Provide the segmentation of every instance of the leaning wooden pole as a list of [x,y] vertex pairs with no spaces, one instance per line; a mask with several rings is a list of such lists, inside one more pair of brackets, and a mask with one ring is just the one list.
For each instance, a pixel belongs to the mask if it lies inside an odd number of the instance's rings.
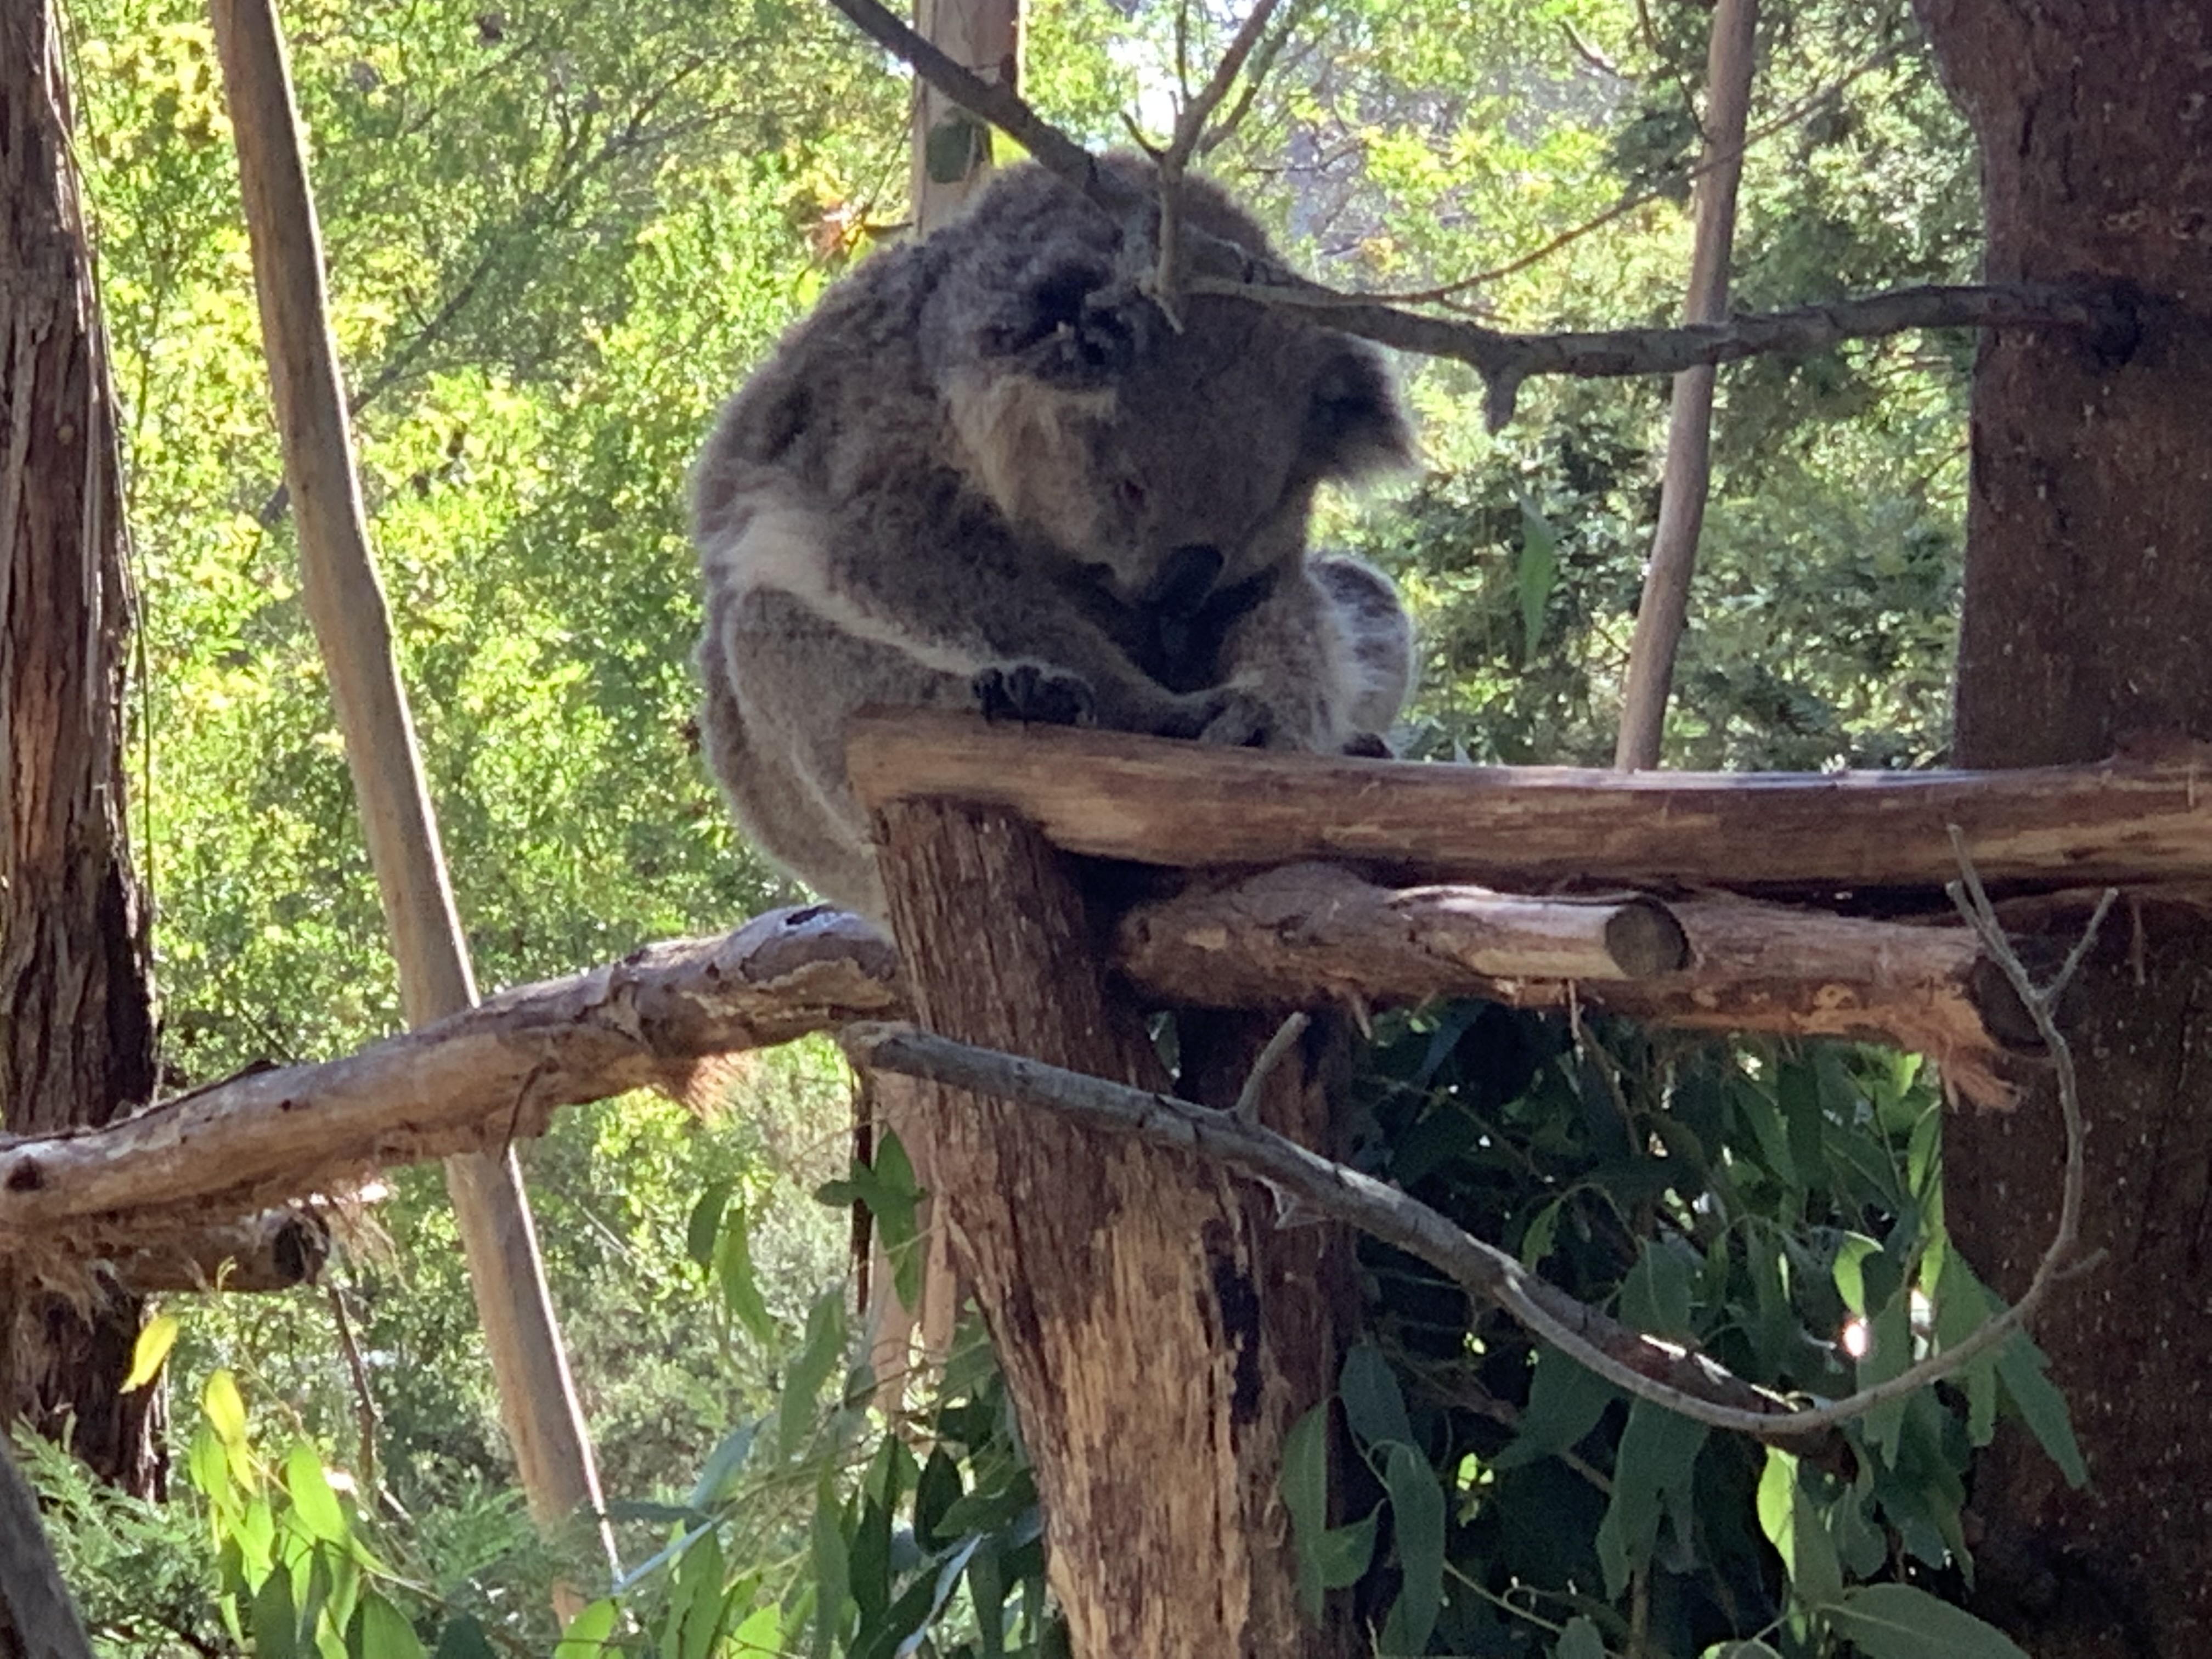
[[[419,1025],[474,1005],[477,996],[395,659],[386,600],[373,562],[325,301],[323,260],[281,29],[270,0],[212,0],[212,17],[236,141],[266,351],[289,487],[299,526],[303,599],[327,668],[410,1024]],[[519,1167],[511,1152],[449,1158],[446,1169],[507,1430],[531,1511],[543,1527],[567,1523],[580,1512],[594,1517],[611,1565],[616,1563],[591,1449],[554,1315]]]
[[[1682,370],[1674,378],[1660,507],[1632,640],[1614,763],[1625,770],[1656,766],[1677,651],[1686,623],[1689,590],[1710,484],[1710,438],[1716,371],[1710,364]],[[1725,321],[1728,309],[1729,267],[1753,66],[1758,0],[1718,0],[1712,20],[1707,75],[1709,91],[1698,181],[1692,269],[1683,320],[1689,325]]]

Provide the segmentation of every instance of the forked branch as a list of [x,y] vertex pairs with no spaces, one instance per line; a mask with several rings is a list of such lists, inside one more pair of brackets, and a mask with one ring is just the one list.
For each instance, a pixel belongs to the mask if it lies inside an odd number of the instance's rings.
[[[1486,380],[1488,420],[1494,428],[1510,420],[1521,383],[1534,374],[1596,378],[1664,374],[1765,354],[1814,352],[1844,341],[1933,327],[2067,326],[2089,331],[2123,353],[2142,327],[2134,305],[2111,289],[2041,284],[1915,288],[1857,300],[1689,327],[1523,335],[1502,332],[1461,318],[1436,316],[1311,282],[1255,252],[1184,223],[1172,234],[1180,246],[1182,275],[1166,285],[1170,292],[1219,295],[1325,311],[1331,326],[1397,349],[1467,362]],[[988,84],[945,55],[874,0],[830,0],[861,31],[962,106],[1006,132],[1038,161],[1122,222],[1158,258],[1158,226],[1152,194],[1113,178],[1091,152],[1006,88]]]

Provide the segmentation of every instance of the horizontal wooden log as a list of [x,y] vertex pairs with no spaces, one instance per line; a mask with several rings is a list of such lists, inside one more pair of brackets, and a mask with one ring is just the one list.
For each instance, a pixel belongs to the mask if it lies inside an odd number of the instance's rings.
[[95,1130],[0,1141],[0,1249],[110,1251],[118,1231],[133,1239],[185,1220],[234,1218],[370,1167],[432,1158],[540,1133],[553,1109],[668,1080],[690,1061],[776,1043],[860,1018],[899,1015],[906,1005],[894,947],[859,918],[817,908],[768,913],[724,939],[656,945],[590,974],[508,991],[473,1008],[329,1063],[258,1071],[164,1103]]
[[1182,868],[1272,866],[1310,860],[1361,860],[1416,878],[1472,882],[1529,893],[1570,883],[1670,890],[1717,888],[1832,896],[1875,888],[1938,889],[1960,873],[1948,827],[1960,826],[1977,868],[1991,887],[2212,884],[2212,751],[2198,745],[2094,765],[1975,773],[1694,774],[1394,763],[1215,748],[1109,732],[995,725],[963,715],[897,714],[859,721],[848,753],[854,783],[871,808],[899,798],[951,797],[1010,808],[1032,819],[1065,851]]
[[1936,1058],[1951,1088],[1979,1105],[2008,1105],[2014,1091],[2002,1073],[2005,1055],[2033,1048],[2032,1025],[1968,929],[1850,918],[1733,897],[1677,900],[1665,908],[1687,943],[1680,969],[1632,977],[1553,974],[1540,956],[1499,953],[1482,917],[1498,896],[1449,885],[1387,890],[1340,867],[1307,863],[1138,907],[1121,922],[1115,941],[1119,966],[1147,994],[1168,1003],[1198,1006],[1281,1009],[1397,1005],[1439,995],[1480,995],[1524,1008],[1563,1008],[1573,1002],[1682,1029],[1853,1037],[1883,1042]]

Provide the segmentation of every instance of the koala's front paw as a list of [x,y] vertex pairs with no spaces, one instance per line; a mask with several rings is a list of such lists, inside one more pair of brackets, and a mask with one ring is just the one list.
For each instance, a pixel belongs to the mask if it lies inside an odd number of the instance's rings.
[[1395,758],[1395,752],[1384,737],[1373,732],[1355,732],[1342,744],[1340,752],[1346,757],[1384,759]]
[[1096,698],[1089,682],[1070,672],[1026,662],[988,666],[976,673],[971,684],[987,721],[1009,719],[1029,724],[1088,726],[1097,724]]

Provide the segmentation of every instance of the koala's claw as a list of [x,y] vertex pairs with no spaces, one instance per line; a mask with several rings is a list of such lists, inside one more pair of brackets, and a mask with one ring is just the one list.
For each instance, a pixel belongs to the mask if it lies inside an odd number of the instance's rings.
[[1340,752],[1347,757],[1384,759],[1395,759],[1395,753],[1385,738],[1376,733],[1362,732],[1355,733],[1344,743]]
[[1088,682],[1072,672],[1025,662],[986,667],[976,673],[971,684],[986,720],[1012,720],[1025,723],[1089,727],[1097,722],[1095,694]]

